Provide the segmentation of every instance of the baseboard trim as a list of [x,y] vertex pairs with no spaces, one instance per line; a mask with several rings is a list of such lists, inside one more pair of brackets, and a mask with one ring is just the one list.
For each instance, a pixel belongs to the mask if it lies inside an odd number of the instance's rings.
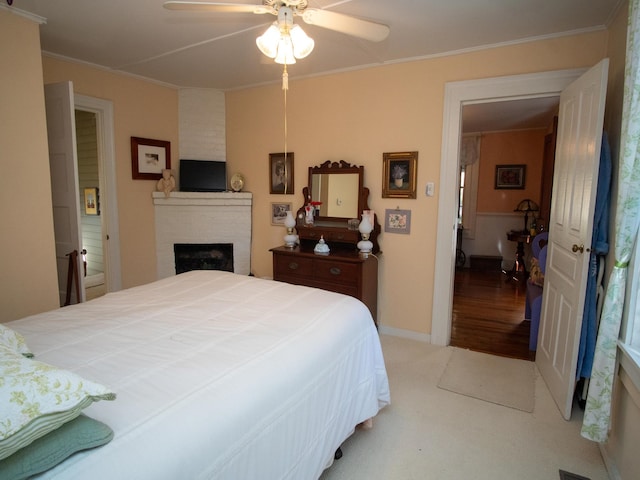
[[403,329],[400,329],[383,325],[379,325],[379,333],[387,335],[399,337],[413,340],[420,341],[426,343],[431,343],[431,335]]
[[610,480],[622,480],[616,464],[613,458],[609,453],[607,449],[605,444],[599,443],[599,449],[606,469],[609,476]]

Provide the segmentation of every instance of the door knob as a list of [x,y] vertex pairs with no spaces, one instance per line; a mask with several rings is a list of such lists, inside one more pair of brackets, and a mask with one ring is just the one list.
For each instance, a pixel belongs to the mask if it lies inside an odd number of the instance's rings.
[[584,251],[584,245],[581,244],[579,247],[577,244],[573,244],[572,249],[573,252],[575,253],[579,251],[581,253],[585,252]]

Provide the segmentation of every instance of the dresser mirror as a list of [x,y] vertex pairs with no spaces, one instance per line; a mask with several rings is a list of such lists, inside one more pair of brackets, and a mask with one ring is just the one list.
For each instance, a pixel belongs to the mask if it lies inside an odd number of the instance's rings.
[[362,211],[367,207],[362,203],[363,177],[364,167],[353,166],[344,161],[334,162],[327,161],[321,165],[309,168],[308,193],[306,204],[310,202],[320,202],[317,221],[359,218]]
[[[364,167],[352,165],[342,160],[333,163],[329,160],[318,166],[309,167],[308,186],[303,189],[303,204],[298,211],[297,232],[302,244],[314,245],[322,236],[329,245],[336,244],[345,248],[355,249],[360,236],[356,225],[349,225],[349,219],[360,219],[363,211],[368,210],[368,201],[369,189],[363,186]],[[316,210],[312,224],[305,221],[305,209],[306,205],[314,205]],[[375,221],[373,226],[374,230],[371,234],[371,240],[374,244],[374,253],[378,251],[377,236],[380,231],[379,223]]]

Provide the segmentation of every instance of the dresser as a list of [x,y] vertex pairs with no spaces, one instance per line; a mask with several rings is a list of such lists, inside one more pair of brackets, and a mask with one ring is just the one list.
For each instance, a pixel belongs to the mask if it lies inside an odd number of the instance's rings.
[[303,246],[292,248],[282,246],[271,249],[273,256],[273,278],[278,281],[301,285],[305,285],[352,296],[359,299],[369,308],[375,324],[377,325],[378,260],[374,255],[370,255],[365,258],[359,254],[357,250],[333,248],[328,255],[315,254],[312,246]]
[[[369,190],[363,184],[364,167],[352,165],[344,161],[334,162],[328,160],[321,165],[309,168],[308,186],[302,189],[303,198],[302,205],[296,212],[296,232],[300,243],[296,247],[279,246],[270,250],[273,255],[273,278],[278,281],[309,286],[352,296],[362,301],[368,308],[377,327],[378,263],[380,252],[377,238],[381,230],[374,213],[369,210],[368,203]],[[357,227],[363,212],[369,212],[372,229],[368,237],[372,244],[370,251],[361,253],[357,247],[361,235]],[[314,248],[320,239],[324,239],[330,250],[327,254],[314,253]]]

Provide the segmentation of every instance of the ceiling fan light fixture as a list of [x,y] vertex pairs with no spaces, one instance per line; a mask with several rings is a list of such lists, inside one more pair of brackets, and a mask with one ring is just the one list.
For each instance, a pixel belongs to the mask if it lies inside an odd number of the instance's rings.
[[309,55],[313,50],[315,43],[303,30],[299,25],[293,25],[290,29],[286,27],[282,30],[275,21],[263,34],[256,39],[256,44],[261,52],[268,57],[274,59],[277,64],[295,64],[297,59],[302,59]]
[[314,40],[309,37],[299,25],[293,25],[290,30],[289,34],[293,45],[293,52],[295,57],[299,59],[303,59],[307,56],[313,51],[315,44]]
[[296,63],[296,59],[294,55],[294,50],[290,35],[282,35],[279,40],[277,44],[277,53],[275,57],[275,62],[279,64],[290,65]]
[[278,20],[271,25],[261,36],[256,39],[256,43],[261,52],[279,64],[292,64],[296,63],[296,59],[302,59],[309,55],[313,50],[315,43],[304,31],[300,26],[293,24],[293,12],[290,7],[283,5],[278,9]]
[[281,34],[280,30],[277,25],[277,22],[274,22],[263,34],[256,39],[256,43],[260,51],[265,55],[270,58],[275,58],[278,52],[278,45],[280,40]]

